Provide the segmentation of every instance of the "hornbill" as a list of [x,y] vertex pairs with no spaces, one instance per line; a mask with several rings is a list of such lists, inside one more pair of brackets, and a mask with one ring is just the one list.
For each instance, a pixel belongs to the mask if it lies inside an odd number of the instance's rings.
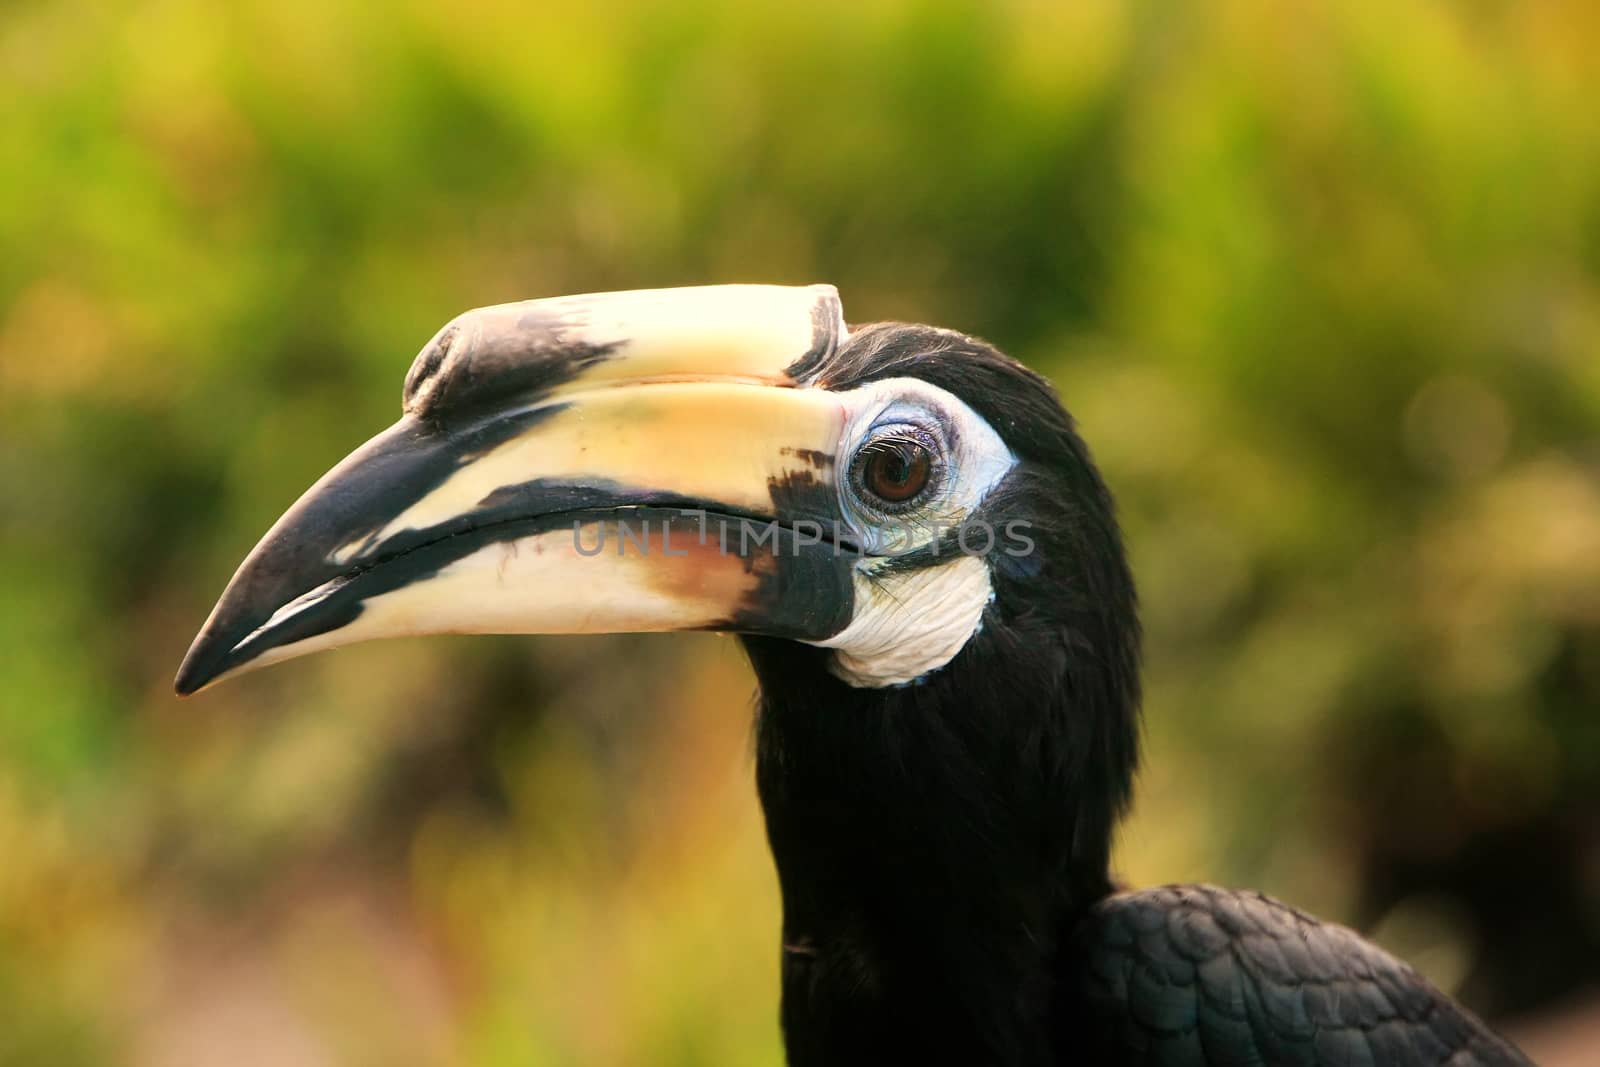
[[980,340],[949,330],[893,322],[847,329],[836,290],[820,286],[705,286],[536,300],[471,310],[446,325],[421,351],[404,382],[402,418],[339,463],[288,510],[239,567],[181,665],[175,685],[184,695],[236,672],[333,646],[385,636],[445,632],[578,633],[712,629],[740,634],[760,687],[755,770],[783,899],[781,1023],[791,1064],[1526,1064],[1518,1052],[1408,967],[1357,936],[1260,895],[1196,885],[1119,892],[1108,871],[1113,828],[1127,805],[1138,753],[1139,639],[1135,593],[1108,491],[1049,382]]

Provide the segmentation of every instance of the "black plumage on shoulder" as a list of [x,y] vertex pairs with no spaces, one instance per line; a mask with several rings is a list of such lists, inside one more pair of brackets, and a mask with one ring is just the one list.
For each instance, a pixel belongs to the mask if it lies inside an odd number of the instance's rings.
[[1319,1067],[1398,1064],[1497,1065],[1527,1064],[1524,1057],[1404,964],[1343,927],[1324,923],[1260,894],[1191,884],[1118,894],[1091,907],[1069,942],[1063,984],[1063,1042],[1084,1042],[1092,1062],[1164,1065],[1279,1064],[1288,1067]]

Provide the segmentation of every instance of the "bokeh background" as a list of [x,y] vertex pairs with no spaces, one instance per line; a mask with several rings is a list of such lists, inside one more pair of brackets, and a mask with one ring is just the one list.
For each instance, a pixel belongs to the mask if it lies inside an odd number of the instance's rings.
[[554,8],[502,0],[371,5],[309,0],[9,0],[0,24],[0,1064],[131,1065],[777,1064],[777,898],[752,785],[749,671],[729,638],[447,639],[379,644],[297,662],[180,702],[169,688],[180,655],[238,560],[302,487],[394,415],[409,359],[441,323],[467,306],[569,292],[729,281],[836,282],[852,319],[911,318],[978,332],[1055,377],[1118,494],[1142,592],[1148,637],[1147,763],[1117,864],[1132,883],[1198,879],[1259,888],[1372,933],[1555,1063],[1596,1063],[1600,975],[1600,7],[1580,2],[1374,0],[727,4],[693,0]]

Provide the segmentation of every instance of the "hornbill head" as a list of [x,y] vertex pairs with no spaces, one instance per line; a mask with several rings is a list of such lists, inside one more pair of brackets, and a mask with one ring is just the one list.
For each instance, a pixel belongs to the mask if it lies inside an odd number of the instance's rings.
[[1127,703],[1134,685],[1133,599],[1108,497],[1049,384],[985,343],[952,331],[894,323],[848,330],[834,288],[731,285],[544,299],[475,309],[447,324],[421,351],[405,380],[402,418],[341,461],[282,516],[240,566],[182,663],[175,686],[184,695],[240,671],[326,648],[379,637],[444,632],[555,633],[720,629],[745,635],[761,672],[815,671],[839,691],[961,686],[975,693],[1008,690],[1030,673],[1048,692]]

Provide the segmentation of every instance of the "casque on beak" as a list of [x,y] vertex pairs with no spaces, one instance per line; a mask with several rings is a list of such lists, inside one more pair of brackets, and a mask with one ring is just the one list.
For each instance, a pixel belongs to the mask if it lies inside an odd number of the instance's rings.
[[318,650],[380,637],[446,632],[565,633],[719,629],[820,641],[844,629],[851,615],[851,546],[840,543],[834,476],[847,413],[832,394],[803,384],[846,337],[839,301],[831,286],[790,287],[738,285],[565,297],[482,308],[455,318],[422,350],[406,380],[403,418],[338,463],[286,512],[242,563],[188,652],[175,680],[178,693],[189,694],[227,675]]

